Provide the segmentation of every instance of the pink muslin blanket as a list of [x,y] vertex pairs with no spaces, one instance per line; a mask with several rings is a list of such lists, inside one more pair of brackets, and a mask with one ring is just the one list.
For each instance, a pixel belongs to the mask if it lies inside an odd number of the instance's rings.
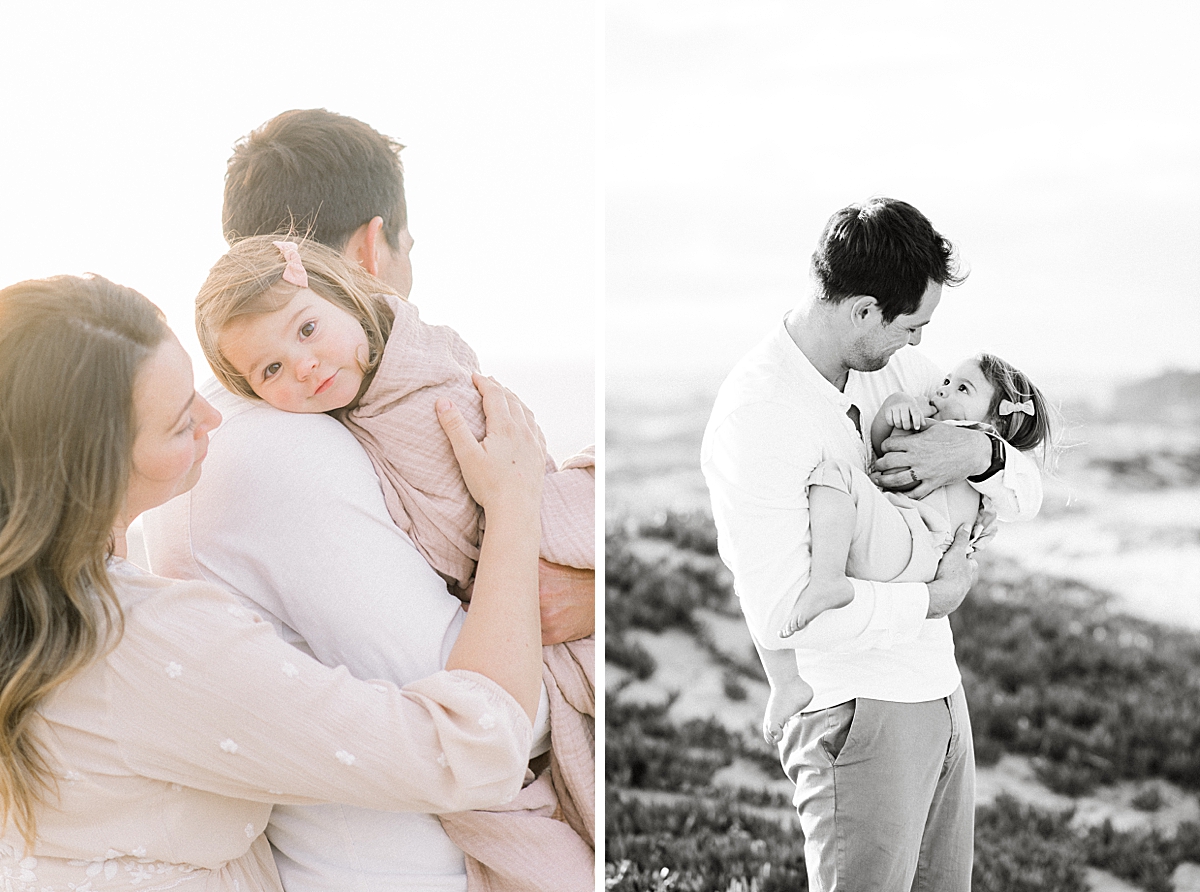
[[[484,523],[483,513],[467,490],[450,445],[437,420],[434,407],[438,398],[447,397],[459,408],[477,439],[482,439],[486,428],[481,399],[470,378],[479,368],[475,353],[450,327],[429,325],[421,321],[415,305],[390,295],[385,295],[396,317],[375,376],[356,408],[339,412],[339,418],[364,446],[380,479],[389,513],[435,569],[465,590],[473,575]],[[590,447],[558,467],[548,456],[542,508],[542,557],[551,562],[584,569],[595,568],[594,454]]]
[[[366,450],[380,479],[389,513],[435,570],[463,590],[471,584],[484,528],[484,514],[467,490],[450,445],[435,415],[435,401],[446,396],[458,407],[477,438],[485,436],[485,421],[481,400],[470,378],[479,368],[475,353],[451,328],[423,323],[414,305],[391,295],[384,295],[396,315],[386,348],[370,386],[356,407],[337,414]],[[591,638],[543,648],[543,676],[550,700],[551,751],[549,768],[526,785],[514,801],[497,809],[440,816],[444,827],[467,856],[469,888],[474,892],[592,889],[594,884],[595,810],[595,641]],[[590,446],[558,467],[548,456],[541,514],[542,532],[541,555],[547,561],[584,569],[595,569],[595,455]]]

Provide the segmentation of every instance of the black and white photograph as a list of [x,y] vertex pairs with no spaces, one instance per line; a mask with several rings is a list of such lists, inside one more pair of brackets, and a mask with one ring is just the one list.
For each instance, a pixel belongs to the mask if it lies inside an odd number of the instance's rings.
[[1200,243],[1200,67],[1192,50],[1200,18],[1188,4],[1154,2],[1140,6],[609,2],[606,22],[605,661],[605,882],[608,890],[974,889],[1127,891],[1200,889]]

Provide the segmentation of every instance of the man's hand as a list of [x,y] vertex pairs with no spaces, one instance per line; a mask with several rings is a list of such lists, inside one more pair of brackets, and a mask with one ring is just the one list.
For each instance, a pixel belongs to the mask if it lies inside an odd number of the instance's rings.
[[984,499],[983,505],[976,518],[970,537],[970,544],[968,550],[968,555],[976,553],[984,548],[996,534],[998,530],[998,520],[997,513],[990,500]]
[[978,575],[978,565],[974,559],[967,556],[969,537],[969,528],[965,524],[957,530],[951,545],[940,561],[935,579],[928,584],[929,598],[928,619],[937,619],[948,615],[959,607]]
[[561,643],[586,637],[595,632],[595,572],[552,563],[539,559],[539,592],[541,608],[542,645]]
[[883,489],[902,491],[914,498],[920,498],[945,485],[964,480],[969,476],[984,472],[990,464],[991,451],[990,438],[982,432],[945,424],[927,424],[924,430],[911,434],[893,435],[882,443],[885,453],[876,459],[872,480]]

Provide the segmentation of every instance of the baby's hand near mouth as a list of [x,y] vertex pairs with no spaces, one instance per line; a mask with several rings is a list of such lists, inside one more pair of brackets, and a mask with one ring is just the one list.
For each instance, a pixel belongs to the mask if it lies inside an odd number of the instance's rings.
[[932,404],[926,399],[918,399],[909,395],[900,393],[889,396],[880,409],[888,423],[894,428],[909,431],[917,431],[922,429],[926,417],[931,414]]

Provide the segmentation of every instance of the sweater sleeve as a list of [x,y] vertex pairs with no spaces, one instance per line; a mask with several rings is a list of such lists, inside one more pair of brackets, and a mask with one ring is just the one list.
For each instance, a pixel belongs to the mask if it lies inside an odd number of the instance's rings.
[[441,672],[400,688],[386,681],[360,682],[343,667],[329,669],[283,642],[267,624],[222,591],[203,583],[177,582],[156,592],[128,613],[124,638],[109,656],[108,708],[111,732],[129,768],[144,776],[235,798],[273,802],[337,802],[383,810],[436,813],[492,806],[510,799],[520,790],[532,733],[528,719],[508,693],[482,675],[467,671]]

